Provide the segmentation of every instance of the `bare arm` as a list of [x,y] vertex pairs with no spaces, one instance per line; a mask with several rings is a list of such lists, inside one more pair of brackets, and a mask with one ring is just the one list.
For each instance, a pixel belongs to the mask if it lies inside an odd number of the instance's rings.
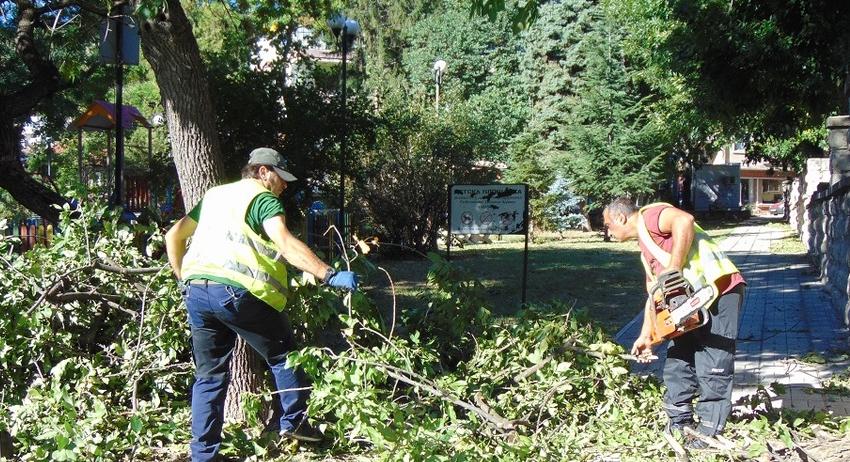
[[655,308],[652,305],[651,299],[647,298],[647,300],[644,311],[644,315],[641,333],[635,341],[631,350],[631,354],[637,357],[637,361],[640,363],[645,363],[653,360],[650,356],[652,351],[652,345],[651,341],[653,325],[652,324],[652,314],[651,310]]
[[651,333],[653,328],[651,320],[652,316],[653,304],[651,299],[647,298],[645,305],[643,322],[641,331],[640,336],[651,337]]
[[694,219],[692,215],[681,210],[671,207],[663,209],[659,216],[659,230],[663,233],[672,235],[673,243],[673,247],[671,251],[671,260],[666,269],[673,269],[682,270],[687,260],[687,257],[694,239],[695,234],[694,227]]
[[301,241],[292,234],[286,226],[284,215],[278,215],[263,221],[263,228],[274,243],[283,257],[291,264],[297,268],[312,274],[321,280],[323,279],[329,266],[322,261]]
[[165,236],[166,249],[169,263],[174,273],[178,280],[182,279],[181,274],[182,262],[187,250],[187,241],[194,233],[197,227],[197,222],[187,216],[182,218],[169,229]]

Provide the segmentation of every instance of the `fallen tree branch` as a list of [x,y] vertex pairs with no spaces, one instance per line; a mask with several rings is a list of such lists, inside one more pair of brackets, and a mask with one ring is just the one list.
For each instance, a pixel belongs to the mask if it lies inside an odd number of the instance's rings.
[[68,276],[76,272],[93,268],[92,264],[77,267],[67,271],[55,279],[39,297],[24,313],[28,315],[43,302],[46,298],[54,296],[64,285],[66,281],[65,280]]
[[[566,340],[564,344],[555,349],[552,354],[548,356],[536,364],[524,370],[517,375],[514,380],[516,383],[522,381],[543,368],[553,360],[567,351],[571,351],[598,359],[604,359],[609,356],[614,355],[607,355],[603,353],[582,348],[575,345],[575,340],[571,337]],[[635,356],[627,354],[618,354],[617,357],[626,360],[636,360]],[[652,355],[645,357],[649,359],[657,359],[657,356]]]
[[708,436],[701,433],[687,426],[683,428],[685,434],[703,441],[704,442],[713,448],[723,451],[732,451],[736,449],[734,445],[725,444],[713,437]]
[[437,397],[476,414],[498,430],[505,432],[516,432],[516,427],[515,423],[492,412],[488,412],[479,407],[464,401],[439,388],[438,386],[427,379],[413,372],[404,370],[390,365],[375,362],[347,356],[342,356],[331,354],[334,359],[341,359],[371,366],[377,368],[385,373],[390,377],[423,390]]
[[677,460],[684,462],[689,460],[688,454],[682,445],[669,433],[663,430],[662,435],[668,444],[673,450],[677,457]]
[[126,308],[119,302],[132,301],[138,304],[140,301],[121,296],[109,294],[105,294],[94,292],[67,292],[46,297],[48,301],[55,304],[62,304],[77,301],[99,301],[104,303],[112,308],[126,313],[135,316],[139,313]]
[[570,381],[572,379],[567,379],[559,382],[552,387],[550,389],[546,394],[538,407],[538,414],[536,422],[536,429],[539,430],[541,424],[543,411],[546,406],[555,394],[559,388]]
[[516,382],[520,382],[538,371],[544,367],[554,359],[573,347],[575,340],[574,338],[570,337],[550,355],[538,363],[524,370],[517,375],[514,380]]
[[104,271],[125,275],[154,274],[159,272],[167,268],[167,264],[159,267],[137,268],[129,268],[111,264],[107,264],[99,261],[95,261],[93,266],[97,269]]

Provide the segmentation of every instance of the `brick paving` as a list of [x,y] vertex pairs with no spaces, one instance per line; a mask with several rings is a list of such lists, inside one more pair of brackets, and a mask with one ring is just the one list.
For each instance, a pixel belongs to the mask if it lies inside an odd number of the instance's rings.
[[[819,283],[817,272],[803,255],[774,255],[769,252],[771,241],[783,238],[782,232],[766,225],[766,221],[753,219],[736,228],[720,245],[742,272],[749,285],[742,308],[737,343],[735,382],[732,401],[740,405],[761,386],[777,383],[784,385],[782,393],[769,392],[773,406],[798,410],[824,410],[837,415],[850,415],[850,398],[820,393],[824,381],[833,375],[847,370],[850,365],[848,358],[850,334]],[[616,335],[617,342],[629,349],[639,333],[643,317],[641,312]],[[660,375],[667,348],[661,344],[655,352],[659,359],[647,365],[633,364],[633,373]],[[826,360],[822,365],[802,360],[805,356]]]

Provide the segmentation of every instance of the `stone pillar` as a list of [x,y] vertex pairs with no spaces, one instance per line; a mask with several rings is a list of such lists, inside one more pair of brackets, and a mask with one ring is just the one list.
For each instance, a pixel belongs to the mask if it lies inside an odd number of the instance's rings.
[[828,138],[830,157],[830,184],[834,185],[844,178],[850,178],[850,142],[850,116],[849,115],[829,117],[827,120]]
[[792,200],[795,193],[797,195],[796,199],[792,201],[790,223],[798,232],[801,236],[804,244],[811,250],[809,239],[810,231],[809,214],[807,210],[811,205],[811,201],[812,197],[817,190],[819,184],[824,184],[823,188],[826,189],[830,180],[829,165],[829,158],[824,157],[822,158],[807,158],[805,172],[798,177],[798,184],[797,189],[792,189]]

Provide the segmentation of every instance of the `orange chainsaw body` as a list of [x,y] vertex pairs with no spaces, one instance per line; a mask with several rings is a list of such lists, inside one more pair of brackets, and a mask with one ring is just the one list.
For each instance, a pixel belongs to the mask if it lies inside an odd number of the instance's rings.
[[671,314],[669,309],[661,309],[660,311],[656,311],[651,338],[652,345],[656,345],[668,340],[681,336],[685,333],[701,327],[705,324],[702,312],[696,312],[687,318],[683,326],[679,327],[675,324],[671,318]]
[[677,271],[660,275],[657,284],[652,288],[650,293],[654,307],[651,322],[652,327],[651,338],[652,345],[656,345],[706,325],[709,319],[708,307],[714,299],[716,291],[712,285],[705,286],[695,291],[691,285]]

